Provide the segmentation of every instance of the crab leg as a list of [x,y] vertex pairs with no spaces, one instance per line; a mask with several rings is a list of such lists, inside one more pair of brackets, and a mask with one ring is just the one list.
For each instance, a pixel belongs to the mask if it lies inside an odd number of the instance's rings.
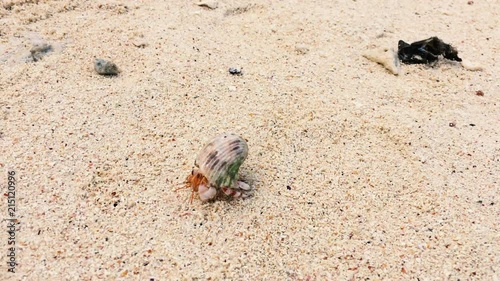
[[238,181],[236,185],[232,188],[228,187],[222,187],[221,189],[224,193],[225,194],[234,198],[242,197],[243,198],[249,197],[251,194],[252,189],[251,186],[246,183],[242,181]]

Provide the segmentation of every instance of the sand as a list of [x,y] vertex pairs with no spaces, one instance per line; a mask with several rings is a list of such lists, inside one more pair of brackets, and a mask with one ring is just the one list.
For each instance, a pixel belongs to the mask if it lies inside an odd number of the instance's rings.
[[[4,280],[418,280],[500,280],[499,211],[498,197],[500,168],[499,51],[499,1],[321,1],[219,0],[215,9],[198,6],[195,1],[48,1],[6,0],[0,7],[0,182],[6,195],[9,171],[16,172],[16,273],[8,272],[7,220],[2,221],[0,278]],[[255,189],[253,198],[189,203],[190,190],[175,190],[190,172],[199,149],[215,135],[230,130],[249,140],[250,153],[240,172]],[[418,41],[435,35],[457,48],[468,67],[447,60],[432,66],[403,64],[398,76],[362,55],[368,50],[397,48],[397,40]],[[121,74],[108,78],[93,71],[95,58],[113,61],[120,68]],[[35,62],[29,54],[33,44],[51,44],[52,50]],[[7,218],[7,195],[0,203],[3,218]],[[243,76],[229,75],[229,67],[241,68]]]

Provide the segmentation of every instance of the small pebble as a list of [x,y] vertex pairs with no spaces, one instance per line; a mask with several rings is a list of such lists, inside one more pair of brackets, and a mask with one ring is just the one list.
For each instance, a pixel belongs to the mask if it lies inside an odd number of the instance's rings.
[[103,75],[117,75],[119,72],[118,67],[112,62],[100,59],[96,59],[94,63],[94,68],[97,73]]
[[36,62],[42,59],[42,57],[53,50],[52,46],[49,44],[44,43],[40,44],[36,44],[31,48],[30,52],[30,56],[33,61]]
[[484,92],[480,90],[478,90],[477,92],[476,90],[476,95],[479,96],[484,96]]
[[229,67],[229,73],[233,75],[237,75],[239,76],[243,75],[242,71],[240,70],[242,69],[236,68],[231,67],[230,69]]

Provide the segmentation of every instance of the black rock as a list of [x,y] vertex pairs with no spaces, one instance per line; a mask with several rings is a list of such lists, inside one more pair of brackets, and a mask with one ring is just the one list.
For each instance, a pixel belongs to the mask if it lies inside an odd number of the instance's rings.
[[427,39],[415,42],[409,44],[401,40],[398,43],[398,56],[401,62],[408,64],[429,64],[434,62],[438,60],[440,55],[447,59],[459,62],[463,60],[458,57],[458,53],[456,49],[450,45],[445,43],[437,37],[432,37]]
[[242,70],[240,69],[231,67],[230,69],[229,67],[229,73],[233,75],[239,75],[237,76],[243,75]]

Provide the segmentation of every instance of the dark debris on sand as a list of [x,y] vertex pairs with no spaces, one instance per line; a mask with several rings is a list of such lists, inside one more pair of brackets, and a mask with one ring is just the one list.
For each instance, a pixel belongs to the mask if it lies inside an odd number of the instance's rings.
[[415,42],[409,44],[402,40],[398,41],[398,56],[401,61],[406,64],[429,64],[437,61],[441,55],[446,59],[454,61],[461,62],[462,60],[458,55],[458,53],[456,49],[450,45],[445,43],[437,37],[432,37],[427,39]]

